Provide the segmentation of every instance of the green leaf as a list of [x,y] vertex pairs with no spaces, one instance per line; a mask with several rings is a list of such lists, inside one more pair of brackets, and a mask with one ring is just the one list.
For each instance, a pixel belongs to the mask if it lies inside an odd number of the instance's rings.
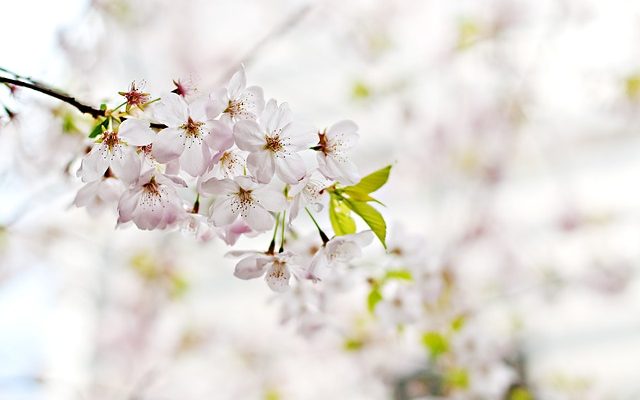
[[516,387],[518,388],[513,389],[509,396],[509,400],[533,400],[534,398],[527,389],[520,387]]
[[448,386],[455,388],[462,389],[467,389],[469,386],[469,375],[466,369],[456,368],[448,371],[445,377],[445,380]]
[[94,138],[101,134],[103,131],[102,127],[103,128],[107,129],[106,128],[108,125],[108,118],[105,118],[105,119],[97,124],[93,129],[89,135],[89,138]]
[[411,274],[410,271],[402,269],[397,269],[399,270],[391,270],[387,271],[383,279],[386,280],[403,280],[410,281],[413,279]]
[[342,194],[347,194],[350,198],[357,201],[368,202],[375,202],[379,204],[384,206],[384,204],[376,199],[372,197],[367,193],[362,192],[355,190],[350,187],[348,187],[341,190]]
[[363,219],[366,223],[376,235],[386,250],[386,223],[380,212],[365,202],[361,202],[348,199],[344,199],[347,206]]
[[359,339],[350,338],[346,339],[343,345],[344,349],[348,351],[357,351],[363,348],[364,346],[364,342],[360,339]]
[[351,216],[351,212],[349,208],[345,206],[342,200],[333,195],[331,195],[329,210],[330,221],[336,236],[340,236],[348,234],[352,234],[356,232],[356,226],[355,222]]
[[368,309],[372,314],[375,310],[376,305],[383,299],[383,297],[378,286],[374,285],[369,293],[368,297],[367,298],[367,303]]
[[441,334],[437,332],[428,332],[423,334],[422,341],[423,345],[428,349],[432,357],[435,358],[447,352],[449,348],[449,344],[447,338]]
[[368,175],[361,179],[361,181],[355,185],[346,187],[342,190],[352,192],[357,192],[367,194],[374,192],[382,187],[388,180],[388,179],[392,165],[389,165]]

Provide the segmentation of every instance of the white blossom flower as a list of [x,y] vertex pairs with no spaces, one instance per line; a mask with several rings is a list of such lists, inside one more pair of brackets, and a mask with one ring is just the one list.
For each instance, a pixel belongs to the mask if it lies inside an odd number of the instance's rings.
[[85,207],[90,215],[96,215],[104,209],[105,205],[113,204],[117,204],[118,200],[125,189],[121,181],[112,177],[104,177],[86,184],[78,191],[74,200],[74,205],[78,207]]
[[212,168],[211,169],[211,174],[206,176],[221,178],[234,178],[232,177],[243,175],[246,161],[244,157],[239,150],[234,148],[224,151],[222,151],[214,155]]
[[225,226],[234,222],[239,217],[253,229],[257,231],[264,231],[270,229],[274,223],[274,218],[269,211],[282,211],[287,204],[283,194],[265,185],[261,185],[249,177],[245,176],[238,176],[232,180],[228,179],[219,180],[211,179],[201,185],[203,193],[218,196],[211,209],[212,219],[215,226]]
[[211,119],[217,118],[222,112],[223,118],[235,121],[247,119],[255,120],[262,111],[264,107],[264,98],[262,88],[256,86],[246,87],[246,76],[244,66],[231,77],[227,87],[216,91],[211,96],[213,101],[207,109],[207,113]]
[[108,168],[112,170],[115,176],[126,183],[130,183],[139,177],[141,165],[140,160],[136,153],[136,146],[144,146],[149,144],[157,137],[149,127],[149,123],[138,119],[126,119],[117,130],[106,130],[99,138],[91,150],[83,159],[77,175],[84,182],[94,181],[102,177]]
[[180,167],[191,176],[197,176],[202,174],[208,166],[212,156],[210,147],[220,151],[230,147],[233,143],[231,128],[225,123],[208,118],[205,111],[207,99],[202,98],[190,104],[177,94],[169,93],[153,108],[156,120],[168,126],[159,132],[152,146],[152,154],[157,161],[165,163],[179,158]]
[[301,209],[302,209],[308,205],[311,205],[315,212],[320,212],[326,202],[329,194],[324,190],[327,186],[325,182],[313,178],[312,174],[308,174],[297,184],[292,186],[289,191],[289,195],[292,197],[289,214],[289,222],[291,223],[298,215]]
[[237,251],[227,253],[231,256],[247,256],[238,262],[235,268],[234,275],[239,278],[245,280],[257,278],[264,275],[268,285],[274,292],[283,292],[289,290],[289,282],[292,275],[298,275],[302,269],[299,264],[296,255],[290,251],[274,254],[269,254],[257,252],[250,252]]
[[304,162],[298,152],[308,149],[314,139],[314,134],[311,126],[293,121],[291,110],[287,104],[282,102],[279,107],[273,98],[267,104],[260,118],[260,124],[250,120],[245,120],[237,122],[234,128],[234,137],[239,148],[250,152],[247,161],[247,169],[262,183],[268,183],[275,173],[282,181],[292,184],[298,183],[305,175],[306,169]]
[[178,222],[186,215],[182,202],[176,190],[176,186],[187,186],[180,178],[162,174],[154,170],[150,170],[141,175],[137,181],[120,199],[118,206],[119,216],[117,224],[121,224],[132,221],[141,229],[147,230],[158,229],[164,229]]
[[319,167],[320,172],[328,179],[335,180],[345,184],[355,184],[361,179],[356,166],[348,157],[348,153],[355,145],[359,137],[357,125],[353,122],[348,120],[344,120],[334,124],[322,132],[318,133],[319,141],[316,147]]
[[334,237],[321,248],[314,256],[307,271],[307,279],[318,280],[323,278],[328,268],[338,265],[345,265],[362,254],[362,248],[370,244],[373,240],[374,236],[372,231],[369,230],[358,233]]

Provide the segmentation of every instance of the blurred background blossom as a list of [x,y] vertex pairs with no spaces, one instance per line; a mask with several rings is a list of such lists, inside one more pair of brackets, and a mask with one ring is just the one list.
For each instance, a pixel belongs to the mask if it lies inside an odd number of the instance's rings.
[[[145,80],[145,92],[173,90],[172,79],[206,88],[223,83],[244,62],[250,84],[260,84],[270,96],[288,101],[296,112],[324,127],[344,117],[358,122],[362,138],[354,158],[363,172],[393,162],[390,183],[378,194],[391,227],[387,255],[377,243],[369,247],[361,259],[318,285],[306,282],[284,295],[273,295],[262,282],[233,279],[233,261],[222,257],[228,248],[220,241],[202,243],[183,233],[114,229],[114,213],[93,216],[71,206],[80,182],[75,176],[91,122],[61,103],[20,89],[0,91],[0,256],[0,399],[510,399],[637,399],[640,395],[637,373],[640,350],[640,288],[638,284],[640,205],[637,184],[640,174],[640,50],[640,3],[620,0],[379,1],[269,1],[70,0],[51,2],[6,0],[2,11],[0,66],[46,82],[92,104],[112,100],[133,81]],[[307,244],[302,231],[297,245],[302,252]],[[240,245],[250,248],[256,239],[242,238]]]

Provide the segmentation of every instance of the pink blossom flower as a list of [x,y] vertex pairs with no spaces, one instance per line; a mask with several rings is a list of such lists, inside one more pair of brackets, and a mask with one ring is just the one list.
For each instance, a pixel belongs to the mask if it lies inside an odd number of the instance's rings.
[[297,257],[294,253],[287,251],[275,254],[268,254],[257,252],[233,251],[227,254],[233,256],[247,256],[238,262],[235,268],[234,276],[245,280],[257,278],[264,275],[268,285],[274,292],[283,292],[289,290],[289,282],[292,275],[297,275],[302,269],[299,265]]
[[182,219],[185,215],[183,204],[176,190],[176,186],[186,187],[185,183],[179,178],[162,174],[154,170],[150,170],[143,174],[137,181],[120,199],[118,206],[119,215],[118,224],[122,224],[133,220],[138,228],[146,230],[163,229],[173,225]]
[[97,215],[103,210],[106,205],[117,204],[118,200],[125,189],[123,185],[119,180],[112,177],[104,177],[86,184],[78,191],[74,200],[74,205],[78,207],[86,207],[87,211],[92,215]]
[[324,190],[327,186],[326,183],[320,180],[312,178],[312,174],[308,174],[297,184],[292,186],[289,191],[289,194],[292,198],[289,214],[289,222],[291,223],[298,215],[301,209],[309,205],[317,212],[321,211],[328,198],[328,193]]
[[262,88],[256,86],[246,87],[246,76],[244,66],[231,77],[227,87],[216,91],[211,96],[213,101],[207,109],[207,113],[211,119],[217,118],[222,113],[223,119],[236,121],[246,119],[255,120],[262,111],[264,107],[264,98]]
[[347,154],[355,145],[359,137],[357,125],[353,122],[348,120],[344,120],[336,123],[324,131],[318,134],[319,138],[318,145],[314,148],[318,151],[317,156],[320,171],[327,179],[336,180],[345,184],[355,184],[360,180],[360,176],[354,163],[349,159]]
[[304,124],[294,122],[290,107],[284,102],[278,107],[275,100],[269,100],[260,118],[260,124],[250,120],[238,121],[234,128],[234,137],[239,148],[250,152],[247,161],[247,167],[260,183],[268,183],[275,173],[282,181],[292,184],[298,183],[304,176],[306,172],[305,164],[298,152],[308,149],[314,139],[314,127]]
[[374,236],[372,231],[368,230],[358,233],[334,237],[321,248],[315,254],[307,271],[307,279],[320,280],[324,275],[328,269],[337,265],[343,265],[362,255],[362,248],[370,244],[373,240]]
[[214,179],[204,182],[201,186],[204,193],[218,196],[211,209],[212,219],[215,226],[225,226],[234,222],[239,216],[248,226],[257,231],[266,231],[274,225],[274,218],[269,211],[282,211],[287,204],[283,194],[265,185],[261,185],[249,177],[245,176],[239,176],[232,180],[228,179],[219,180]]
[[202,174],[208,166],[212,156],[210,147],[220,151],[232,146],[233,141],[231,128],[225,123],[208,118],[205,111],[207,99],[200,99],[189,105],[181,96],[169,92],[154,108],[154,114],[156,119],[168,127],[159,132],[152,148],[152,154],[157,161],[165,163],[178,158],[181,168],[191,176],[197,176]]

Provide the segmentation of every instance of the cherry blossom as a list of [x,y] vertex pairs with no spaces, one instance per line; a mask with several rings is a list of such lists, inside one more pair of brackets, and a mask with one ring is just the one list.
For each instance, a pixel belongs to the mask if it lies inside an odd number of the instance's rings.
[[216,200],[211,209],[212,219],[215,226],[225,226],[234,222],[239,216],[248,226],[257,231],[264,231],[270,229],[274,223],[274,218],[268,211],[282,211],[287,204],[283,194],[268,186],[257,183],[252,178],[245,176],[239,176],[232,179],[218,180],[214,178],[201,185],[204,193],[217,196]]
[[92,215],[96,215],[102,211],[107,205],[113,204],[117,204],[118,200],[125,189],[121,182],[117,179],[112,177],[104,177],[86,184],[77,193],[73,203],[78,207],[86,207],[87,211]]
[[334,237],[321,248],[314,256],[307,271],[307,279],[318,280],[323,278],[329,268],[339,265],[345,265],[362,254],[362,248],[370,244],[373,240],[374,236],[372,231],[365,231],[354,234]]
[[323,204],[327,202],[328,195],[325,189],[327,185],[321,180],[312,178],[312,174],[308,174],[297,184],[292,186],[289,190],[289,194],[292,198],[290,207],[289,218],[290,223],[297,217],[301,209],[309,205],[313,208],[315,212],[319,212],[323,209]]
[[135,223],[138,228],[146,230],[157,229],[164,229],[173,225],[186,215],[182,202],[176,190],[177,186],[187,186],[182,179],[162,174],[154,170],[150,170],[141,175],[135,184],[123,194],[118,205],[119,216],[118,225],[131,221]]
[[235,251],[227,254],[231,256],[246,256],[237,263],[235,268],[234,275],[241,279],[253,279],[264,275],[268,285],[274,292],[283,292],[289,290],[289,283],[291,276],[299,274],[302,270],[296,255],[288,250],[281,253],[273,254],[254,252]]
[[217,117],[222,113],[224,119],[230,119],[235,121],[247,119],[255,120],[262,111],[264,107],[264,98],[262,88],[256,86],[246,87],[246,76],[244,66],[231,77],[227,87],[213,92],[211,96],[212,102],[207,109],[207,113],[212,119]]
[[283,103],[278,106],[275,100],[270,100],[266,105],[264,111],[260,117],[260,123],[250,120],[245,120],[237,122],[234,128],[234,137],[239,148],[250,152],[247,161],[247,167],[260,183],[269,183],[275,173],[284,182],[292,184],[298,183],[305,176],[306,168],[303,160],[298,152],[308,149],[314,139],[314,131],[312,127],[306,124],[293,121],[293,116],[288,104]]
[[182,169],[191,176],[197,176],[203,173],[207,167],[212,157],[210,147],[220,151],[232,146],[231,130],[227,124],[207,117],[205,110],[207,99],[202,98],[189,104],[177,94],[169,93],[154,107],[154,114],[156,119],[168,127],[158,132],[158,138],[153,142],[152,154],[158,162],[164,163],[178,159]]
[[353,122],[348,120],[344,120],[334,124],[322,132],[318,133],[318,144],[314,149],[318,150],[317,157],[320,171],[326,178],[338,181],[345,184],[356,184],[361,178],[355,165],[348,157],[348,153],[355,145],[359,137],[357,125]]

